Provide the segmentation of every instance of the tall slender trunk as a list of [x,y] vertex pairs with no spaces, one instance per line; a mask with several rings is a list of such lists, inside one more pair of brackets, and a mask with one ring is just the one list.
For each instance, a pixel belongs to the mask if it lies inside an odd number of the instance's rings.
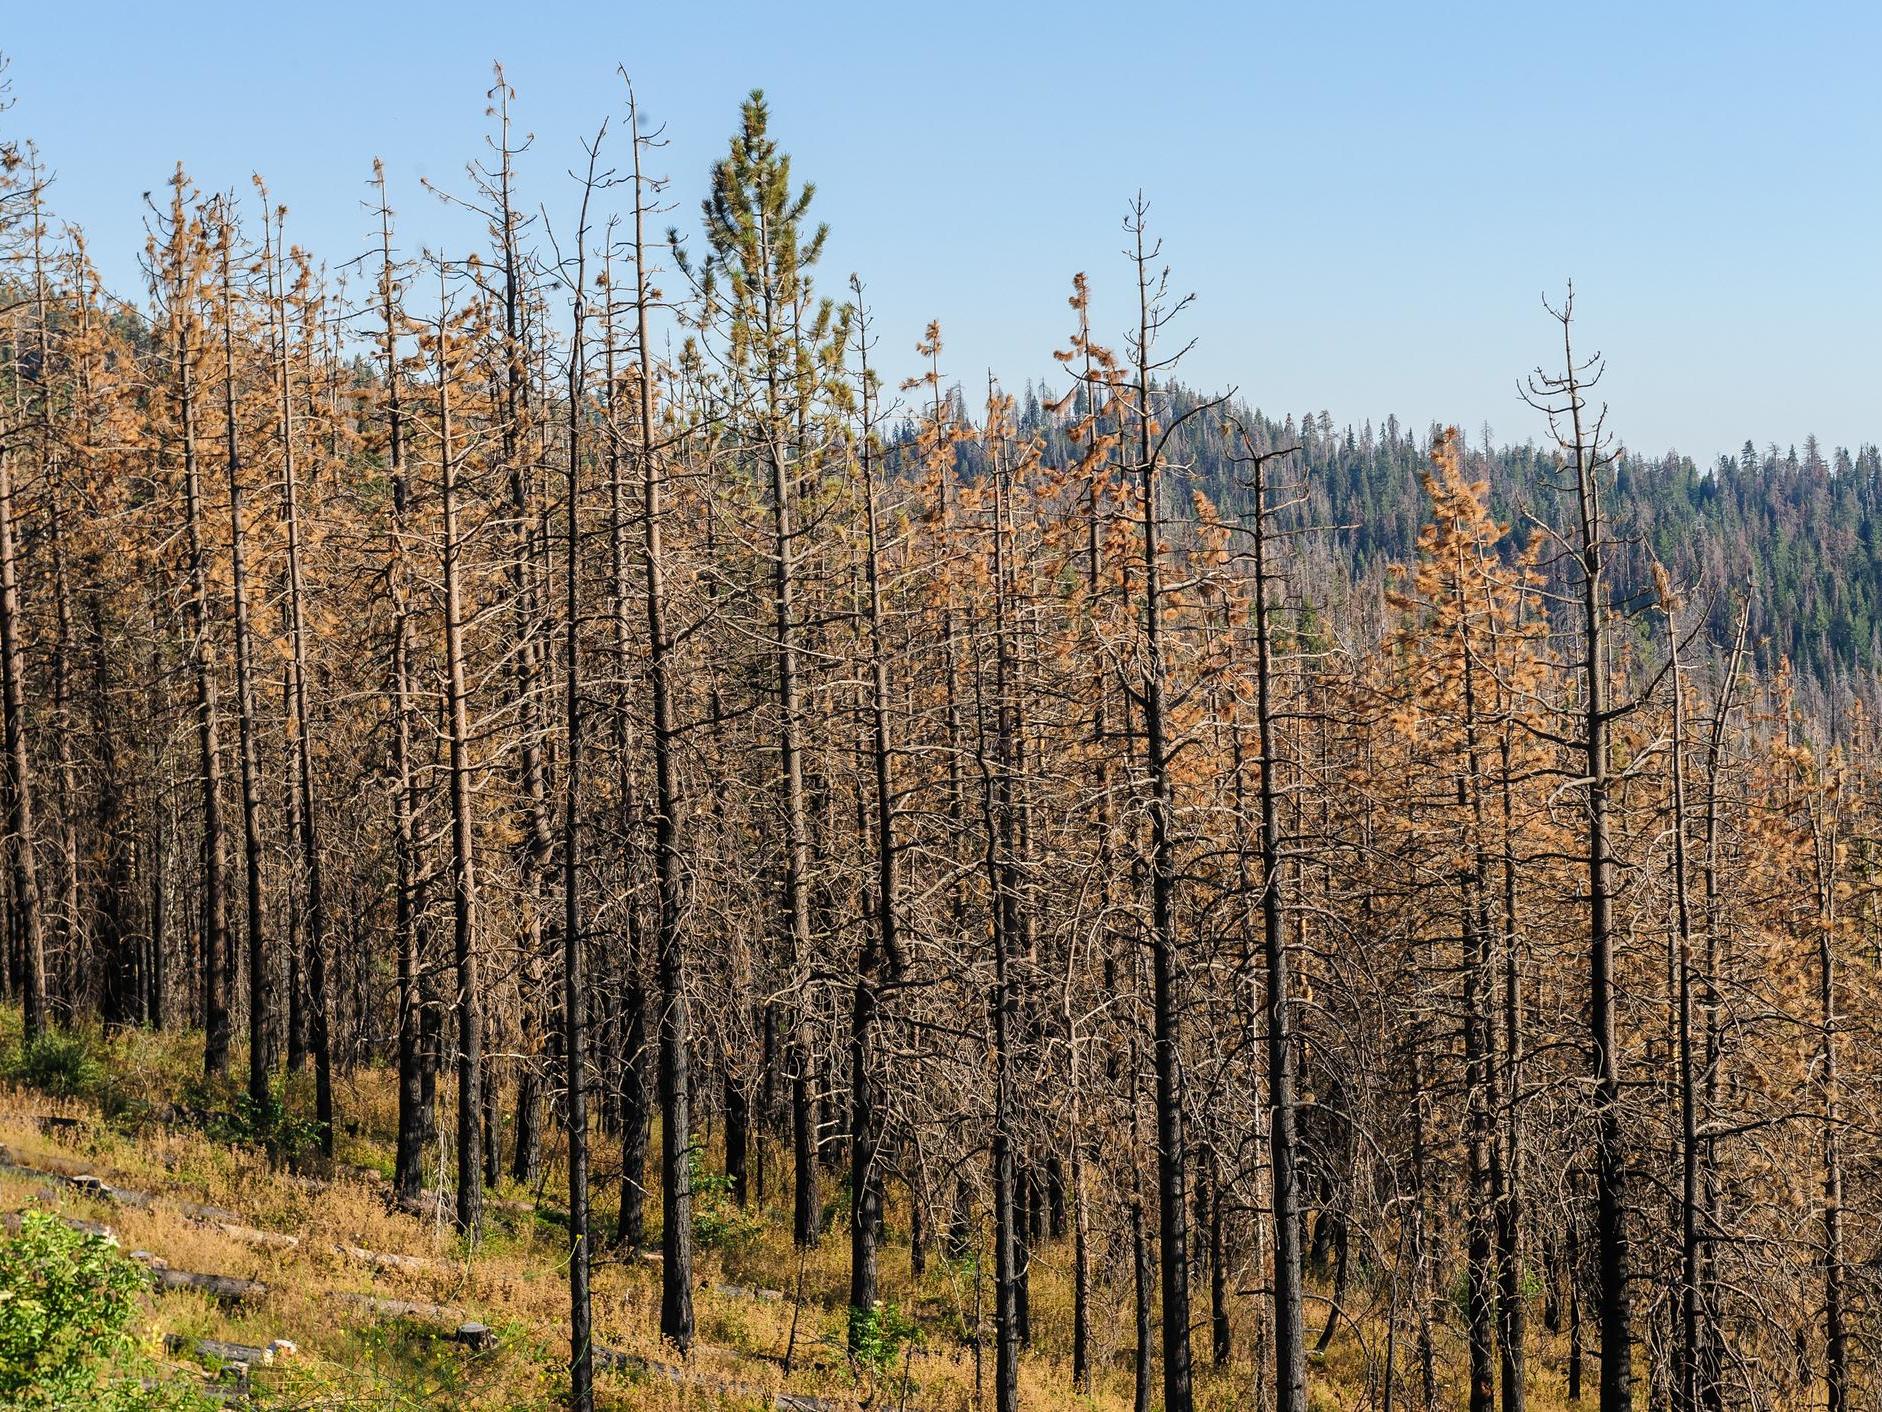
[[1472,877],[1465,877],[1460,899],[1461,932],[1464,944],[1463,982],[1468,1200],[1466,1220],[1466,1318],[1470,1412],[1489,1412],[1495,1400],[1493,1325],[1495,1319],[1489,1174],[1490,1119],[1487,1077],[1491,1064],[1486,1038],[1484,975],[1488,962],[1488,948]]
[[564,562],[565,710],[563,829],[563,1058],[565,1069],[570,1254],[568,1279],[571,1314],[571,1407],[574,1412],[591,1412],[594,1405],[587,1150],[588,1128],[585,1079],[587,990],[580,885],[580,804],[583,785],[580,632],[581,539],[580,500],[583,426],[587,416],[585,348],[587,205],[595,187],[595,165],[606,123],[592,145],[581,213],[575,232],[575,277],[571,288],[572,322],[568,355],[567,418],[566,525]]
[[1220,1180],[1220,1168],[1212,1156],[1210,1194],[1207,1216],[1207,1232],[1210,1279],[1211,1357],[1213,1366],[1219,1370],[1227,1367],[1231,1356],[1231,1330],[1228,1301],[1227,1245],[1225,1231],[1225,1199]]
[[169,230],[171,243],[164,273],[172,360],[175,365],[174,397],[181,445],[188,568],[188,637],[202,801],[203,886],[200,919],[205,1072],[212,1075],[227,1072],[230,1043],[229,993],[232,976],[226,893],[226,830],[222,812],[222,773],[217,686],[208,601],[202,482],[196,443],[195,360],[198,354],[189,335],[197,317],[190,306],[197,299],[194,241],[198,232],[185,215],[183,195],[186,181],[180,166],[174,178]]
[[1090,1262],[1090,1218],[1088,1185],[1082,1139],[1078,1138],[1079,1127],[1075,1112],[1073,1122],[1074,1139],[1071,1149],[1070,1162],[1073,1214],[1073,1315],[1072,1379],[1075,1392],[1088,1395],[1091,1387],[1091,1313],[1092,1289]]
[[659,992],[659,1083],[662,1118],[662,1277],[661,1334],[685,1353],[693,1340],[690,1031],[683,924],[685,879],[681,842],[684,835],[684,800],[676,755],[679,747],[671,641],[668,628],[663,518],[664,474],[655,440],[653,362],[649,317],[651,298],[644,228],[648,190],[641,171],[643,145],[636,104],[630,99],[635,204],[634,213],[639,420],[637,452],[642,488],[642,547],[655,783],[654,843],[658,898],[656,963]]
[[[51,656],[52,697],[51,728],[58,809],[59,883],[60,900],[57,911],[58,961],[56,967],[63,1014],[73,1018],[88,986],[87,929],[82,923],[78,769],[73,746],[73,670],[76,633],[57,464],[48,452],[42,463],[41,476],[49,495],[54,600],[56,625]],[[48,357],[42,319],[41,358]]]
[[1152,446],[1151,344],[1155,334],[1152,273],[1140,206],[1135,227],[1135,259],[1139,298],[1136,381],[1137,472],[1141,481],[1144,651],[1139,689],[1145,732],[1145,762],[1149,778],[1148,812],[1151,838],[1151,920],[1155,1093],[1163,1350],[1164,1412],[1189,1412],[1192,1402],[1185,1135],[1183,1109],[1176,902],[1178,867],[1167,711],[1163,629],[1162,535],[1160,517],[1159,451]]
[[142,1021],[144,1007],[139,997],[138,948],[133,925],[132,879],[135,849],[120,762],[118,731],[112,728],[113,708],[105,610],[101,594],[94,589],[86,594],[92,647],[93,717],[98,724],[96,826],[104,863],[97,890],[95,939],[104,974],[102,1017],[107,1028],[130,1028]]
[[[1091,709],[1089,745],[1092,759],[1092,786],[1098,806],[1092,811],[1093,846],[1098,878],[1101,945],[1111,940],[1116,806],[1112,791],[1110,747],[1107,734],[1110,676],[1100,632],[1103,585],[1103,547],[1102,504],[1110,482],[1109,458],[1101,438],[1101,408],[1097,398],[1099,378],[1090,331],[1088,290],[1082,278],[1075,283],[1075,302],[1079,317],[1077,345],[1084,355],[1081,383],[1087,441],[1085,604],[1085,645],[1090,673]],[[1089,1199],[1078,1045],[1071,1048],[1069,1135],[1075,1215],[1073,1263],[1073,1384],[1087,1394],[1091,1385],[1091,1289]],[[1072,1031],[1071,988],[1067,987],[1065,1020],[1068,1034]],[[1110,946],[1104,946],[1107,967],[1110,963]]]
[[14,524],[16,511],[11,456],[0,449],[0,669],[4,675],[4,727],[7,756],[8,845],[14,908],[20,930],[23,955],[23,996],[24,1034],[29,1043],[43,1034],[47,1020],[45,958],[38,877],[34,856],[35,834],[25,704],[25,688]]
[[1747,650],[1751,603],[1749,593],[1742,599],[1732,648],[1710,726],[1705,756],[1705,787],[1703,813],[1702,898],[1705,937],[1701,1095],[1708,1130],[1701,1135],[1695,1114],[1691,1136],[1695,1147],[1688,1161],[1696,1169],[1691,1250],[1696,1343],[1692,1348],[1695,1405],[1714,1412],[1723,1406],[1721,1346],[1714,1288],[1716,1278],[1713,1240],[1721,1224],[1722,1184],[1718,1179],[1716,1134],[1709,1129],[1719,1108],[1722,1056],[1718,978],[1721,962],[1723,907],[1720,885],[1721,818],[1720,782],[1726,742]]
[[388,465],[392,496],[388,543],[387,588],[393,611],[390,631],[392,740],[394,760],[394,849],[396,861],[395,924],[398,988],[398,1129],[395,1153],[394,1187],[401,1201],[417,1201],[423,1186],[424,1147],[432,1125],[424,1067],[424,998],[421,981],[420,917],[423,911],[423,884],[417,825],[419,798],[412,743],[412,660],[415,647],[410,575],[405,542],[412,489],[404,458],[404,425],[398,345],[403,316],[398,304],[399,287],[391,249],[391,216],[381,163],[374,161],[381,225],[380,313],[382,318]]
[[1519,943],[1520,931],[1514,846],[1515,830],[1511,744],[1511,709],[1506,701],[1499,744],[1501,815],[1502,921],[1502,1080],[1498,1097],[1502,1118],[1496,1164],[1497,1191],[1495,1231],[1499,1278],[1498,1329],[1503,1383],[1502,1412],[1523,1412],[1526,1401],[1527,1301],[1523,1292],[1524,1158],[1521,1123],[1524,1044]]
[[[28,189],[35,340],[39,369],[35,413],[39,476],[49,499],[56,627],[51,658],[52,693],[51,732],[55,760],[59,824],[61,904],[57,914],[59,986],[65,1014],[72,1017],[87,985],[84,949],[85,928],[81,925],[77,771],[73,750],[72,669],[75,633],[64,527],[51,382],[52,356],[50,296],[44,249],[46,226],[43,203],[46,182],[36,159],[30,164]],[[53,978],[47,973],[42,941],[41,971],[43,988],[50,988]],[[19,790],[30,796],[31,786],[20,775]],[[37,837],[28,835],[21,847],[36,848]],[[33,904],[43,914],[43,897]]]
[[869,749],[873,771],[874,918],[866,918],[852,999],[850,1152],[851,1164],[851,1344],[859,1334],[858,1315],[870,1316],[877,1301],[877,1241],[882,1218],[882,1120],[874,1090],[872,1045],[883,979],[893,982],[902,970],[900,878],[896,822],[895,759],[890,717],[892,697],[883,593],[877,469],[875,461],[873,387],[868,363],[869,329],[859,281],[852,280],[862,402],[858,438],[865,534],[864,557],[869,668]]
[[[1469,1204],[1467,1219],[1467,1314],[1471,1412],[1489,1412],[1495,1397],[1493,1326],[1500,1322],[1503,1296],[1517,1290],[1517,1275],[1496,1259],[1496,1229],[1508,1190],[1495,1123],[1501,1100],[1493,1016],[1494,964],[1491,941],[1484,766],[1479,727],[1478,649],[1473,633],[1465,547],[1460,543],[1450,572],[1462,693],[1463,758],[1457,785],[1459,802],[1466,806],[1461,854],[1466,860],[1460,882]],[[1520,1349],[1503,1348],[1504,1396],[1521,1401]],[[1446,446],[1433,456],[1450,454]]]
[[253,652],[247,578],[247,526],[239,431],[234,332],[233,219],[232,200],[224,197],[218,223],[223,355],[223,419],[231,533],[230,550],[232,617],[235,652],[239,780],[243,836],[249,1004],[249,1054],[248,1097],[258,1115],[266,1112],[271,1096],[271,1008],[274,1000],[264,925],[259,770],[253,678]]
[[1260,756],[1259,785],[1262,938],[1266,986],[1265,1042],[1269,1117],[1276,1412],[1306,1412],[1300,1233],[1301,1205],[1296,1105],[1296,1047],[1293,1030],[1290,964],[1284,925],[1283,867],[1274,701],[1274,654],[1269,597],[1272,569],[1265,456],[1252,454],[1252,598],[1256,660],[1256,719]]
[[[544,757],[545,642],[537,611],[547,596],[546,523],[538,530],[532,503],[533,429],[528,340],[528,290],[519,235],[522,223],[515,206],[510,104],[514,95],[499,65],[491,94],[498,123],[496,170],[484,177],[484,192],[494,204],[491,232],[496,242],[501,304],[500,373],[492,395],[499,401],[498,450],[509,499],[511,544],[508,563],[509,611],[514,630],[510,677],[517,713],[516,786],[523,833],[517,851],[522,932],[515,1018],[520,1056],[512,1065],[517,1077],[515,1139],[511,1172],[520,1181],[533,1181],[539,1173],[542,1105],[541,1050],[550,1003],[543,987],[545,891],[555,846]],[[486,1056],[482,1072],[487,1118],[483,1153],[487,1178],[493,1185],[501,1174],[500,1119],[502,1072],[494,1056]]]
[[[617,1245],[638,1249],[645,1237],[646,1172],[651,1125],[650,1045],[648,1032],[647,937],[643,911],[630,896],[625,905],[625,950],[619,961],[622,981],[618,1116],[621,1142],[621,1197],[614,1239]],[[644,852],[644,819],[638,793],[630,709],[631,664],[635,659],[630,618],[629,520],[620,437],[610,435],[606,452],[609,504],[610,605],[616,680],[612,740],[624,868],[630,893],[637,889]],[[605,410],[610,429],[618,426],[616,351],[613,296],[603,304]],[[607,289],[613,290],[612,265],[604,251]]]
[[[811,963],[812,934],[809,911],[809,836],[803,773],[796,560],[798,551],[792,467],[785,449],[779,367],[775,355],[778,333],[773,291],[768,280],[763,295],[763,335],[766,352],[763,445],[772,502],[772,587],[773,647],[778,705],[778,780],[785,823],[779,923],[783,952],[801,983]],[[792,1236],[800,1248],[817,1244],[821,1223],[814,1126],[812,1121],[814,1042],[801,984],[788,1048],[793,1128],[794,1211]],[[767,236],[763,237],[767,268],[771,257]]]
[[[1154,1333],[1152,1259],[1146,1223],[1146,1213],[1141,1192],[1134,1189],[1130,1197],[1129,1214],[1135,1321],[1135,1345],[1133,1355],[1133,1412],[1150,1412],[1152,1404],[1152,1368]],[[1141,1179],[1133,1174],[1133,1183]]]
[[[315,1068],[317,1134],[323,1156],[331,1159],[334,1148],[334,1120],[327,965],[327,917],[318,819],[319,799],[315,784],[313,728],[309,710],[308,651],[298,478],[293,418],[292,363],[286,305],[285,271],[281,264],[281,231],[276,224],[276,249],[268,262],[274,286],[270,301],[276,320],[284,522],[286,542],[290,646],[289,682],[294,722],[293,740],[298,779],[298,833],[306,890],[307,1039]],[[313,346],[310,329],[307,348],[311,359]]]
[[1828,780],[1814,780],[1809,813],[1816,886],[1817,938],[1817,1076],[1821,1099],[1820,1151],[1821,1167],[1821,1247],[1823,1260],[1826,1412],[1846,1412],[1850,1390],[1847,1294],[1848,1275],[1845,1226],[1845,1180],[1842,1150],[1843,1120],[1839,1065],[1839,1015],[1835,940],[1841,923],[1837,911],[1837,864],[1842,845],[1843,782],[1838,764],[1831,763]]
[[1596,1240],[1602,1412],[1630,1412],[1632,1405],[1632,1328],[1627,1221],[1627,1162],[1620,1112],[1620,1063],[1614,1003],[1613,851],[1611,833],[1610,683],[1607,660],[1606,531],[1598,482],[1600,450],[1586,439],[1581,371],[1573,353],[1569,310],[1562,317],[1564,371],[1561,384],[1572,433],[1579,540],[1577,544],[1583,641],[1581,747],[1586,797],[1584,850],[1589,899],[1590,985],[1589,1028],[1597,1133]]
[[[993,1097],[991,1156],[994,1214],[995,1338],[995,1403],[997,1412],[1016,1412],[1018,1401],[1018,1361],[1022,1340],[1019,1289],[1020,1247],[1012,1081],[1015,1013],[1012,953],[1019,926],[1017,884],[1013,862],[1013,726],[1005,469],[1003,459],[994,470],[996,499],[991,566],[994,641],[993,738],[989,749],[986,705],[975,711],[981,781],[981,821],[988,892],[993,981],[989,1002]],[[990,419],[998,415],[990,399]]]
[[1692,1412],[1696,1406],[1700,1335],[1700,1304],[1697,1111],[1693,1040],[1693,984],[1692,921],[1688,886],[1685,695],[1678,626],[1670,603],[1665,604],[1672,689],[1671,757],[1673,874],[1676,931],[1675,1039],[1679,1111],[1677,1152],[1680,1187],[1677,1204],[1681,1272],[1678,1303],[1678,1330],[1672,1388],[1674,1412]]
[[459,1232],[475,1241],[480,1232],[483,1202],[482,1141],[478,1108],[482,1084],[482,1021],[475,942],[476,895],[469,748],[468,692],[463,636],[465,614],[460,579],[461,542],[458,524],[458,469],[451,416],[451,392],[455,370],[450,363],[448,297],[440,267],[441,300],[436,371],[442,529],[442,576],[448,705],[449,774],[452,821],[453,943],[456,975],[457,1045],[456,1224]]
[[[305,1067],[307,1040],[305,953],[305,932],[300,879],[292,869],[283,881],[283,949],[286,960],[286,1021],[285,1034],[286,1066],[289,1073],[298,1073]],[[298,851],[300,808],[297,756],[290,727],[295,718],[292,680],[284,676],[282,683],[281,719],[288,724],[282,758],[284,835]]]

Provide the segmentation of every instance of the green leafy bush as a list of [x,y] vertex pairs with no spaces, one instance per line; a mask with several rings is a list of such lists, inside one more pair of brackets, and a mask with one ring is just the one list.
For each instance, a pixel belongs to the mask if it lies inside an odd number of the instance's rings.
[[261,1145],[275,1160],[296,1164],[310,1158],[319,1148],[319,1126],[313,1118],[296,1115],[289,1110],[279,1092],[271,1092],[265,1103],[257,1104],[246,1092],[236,1097],[232,1114],[214,1116],[206,1126],[208,1136],[223,1142]]
[[44,1033],[34,1040],[9,1049],[0,1061],[0,1076],[9,1082],[28,1086],[58,1097],[97,1097],[105,1084],[105,1068],[102,1057],[91,1037],[81,1032],[52,1030]]
[[849,1355],[858,1368],[878,1376],[893,1370],[909,1346],[919,1341],[918,1326],[894,1305],[878,1301],[867,1310],[852,1306],[849,1311],[850,1330]]
[[27,1211],[22,1215],[18,1234],[0,1241],[0,1405],[25,1408],[74,1406],[95,1394],[111,1361],[132,1349],[127,1328],[148,1278],[105,1238],[73,1230],[45,1211]]
[[22,1213],[18,1233],[0,1240],[0,1406],[20,1412],[204,1412],[215,1405],[199,1386],[166,1376],[154,1359],[138,1346],[130,1327],[149,1276],[122,1255],[111,1240],[73,1229],[46,1211],[30,1210]]
[[762,1231],[761,1219],[749,1210],[741,1209],[731,1197],[731,1179],[725,1175],[704,1170],[696,1150],[689,1155],[693,1201],[693,1227],[695,1244],[702,1249],[734,1249],[748,1243]]

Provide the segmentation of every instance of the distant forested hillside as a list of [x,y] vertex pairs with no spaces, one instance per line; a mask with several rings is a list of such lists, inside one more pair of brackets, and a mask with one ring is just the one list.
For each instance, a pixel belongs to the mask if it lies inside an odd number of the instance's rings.
[[[1705,465],[1684,454],[1650,458],[1621,450],[1616,460],[1609,509],[1628,536],[1628,550],[1615,569],[1619,601],[1649,593],[1653,557],[1709,608],[1712,637],[1729,639],[1741,593],[1751,598],[1750,628],[1761,664],[1773,668],[1784,660],[1833,698],[1866,691],[1882,657],[1882,552],[1876,527],[1882,504],[1882,450],[1873,444],[1827,451],[1811,436],[1800,447],[1745,442],[1740,452]],[[1380,424],[1337,426],[1327,411],[1275,418],[1236,404],[1187,421],[1173,440],[1173,457],[1188,467],[1188,488],[1203,492],[1231,520],[1249,511],[1236,456],[1244,453],[1226,421],[1242,424],[1260,451],[1296,445],[1307,498],[1293,517],[1297,525],[1327,527],[1299,543],[1317,601],[1346,608],[1363,634],[1376,618],[1377,589],[1395,565],[1410,563],[1430,505],[1421,485],[1437,423],[1417,431],[1389,416]],[[1538,415],[1535,443],[1513,446],[1470,446],[1468,474],[1489,481],[1491,510],[1514,531],[1505,551],[1513,554],[1533,523],[1566,524],[1552,449]],[[1021,401],[1023,427],[1046,442],[1046,461],[1063,465],[1076,457],[1065,436],[1071,419],[1051,412],[1052,393],[1032,389]],[[978,444],[968,441],[960,451],[965,467],[977,471]],[[1178,414],[1207,399],[1194,391],[1177,394]]]

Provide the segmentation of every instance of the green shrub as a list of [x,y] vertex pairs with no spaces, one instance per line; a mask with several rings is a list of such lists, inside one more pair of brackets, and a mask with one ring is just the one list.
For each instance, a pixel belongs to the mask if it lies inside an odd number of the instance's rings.
[[695,1149],[689,1156],[693,1202],[693,1227],[695,1244],[703,1249],[735,1249],[747,1244],[762,1231],[762,1221],[755,1213],[739,1207],[731,1198],[731,1179],[725,1175],[704,1170]]
[[289,1110],[279,1091],[271,1091],[266,1101],[258,1105],[246,1092],[234,1095],[229,1112],[210,1111],[203,1127],[204,1134],[214,1141],[234,1145],[263,1147],[273,1160],[297,1165],[315,1155],[319,1146],[319,1127],[314,1118],[297,1115]]
[[166,1379],[156,1362],[138,1346],[130,1328],[149,1276],[122,1255],[111,1240],[73,1229],[45,1210],[22,1212],[18,1233],[0,1240],[0,1406],[25,1412],[83,1409],[87,1412],[204,1412],[215,1405],[196,1384]]
[[0,1241],[0,1405],[19,1407],[76,1405],[97,1391],[105,1366],[132,1347],[126,1330],[148,1278],[106,1239],[74,1230],[44,1211],[23,1212],[18,1234]]
[[849,1309],[849,1355],[859,1369],[880,1376],[893,1370],[901,1360],[905,1349],[918,1342],[919,1331],[915,1323],[894,1305],[877,1301],[871,1308],[864,1309],[853,1306]]
[[52,1030],[43,1033],[33,1041],[9,1049],[0,1063],[0,1076],[13,1083],[29,1086],[54,1096],[94,1098],[103,1090],[106,1075],[103,1059],[91,1037],[81,1032]]

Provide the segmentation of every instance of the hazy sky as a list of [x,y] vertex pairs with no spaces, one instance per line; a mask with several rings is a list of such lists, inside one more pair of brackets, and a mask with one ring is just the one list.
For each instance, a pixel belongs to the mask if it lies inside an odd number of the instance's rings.
[[1450,420],[1520,442],[1542,430],[1514,393],[1517,376],[1553,350],[1539,295],[1576,279],[1586,345],[1607,352],[1614,426],[1634,449],[1713,455],[1743,442],[1882,439],[1876,404],[1882,222],[1882,7],[1871,4],[1585,3],[1578,5],[1346,3],[951,4],[751,3],[514,3],[328,0],[320,4],[12,3],[0,28],[17,102],[0,131],[34,137],[57,175],[56,213],[83,226],[112,284],[134,287],[143,205],[181,157],[204,187],[242,186],[257,169],[291,208],[290,235],[335,265],[365,248],[364,186],[375,154],[386,158],[405,245],[466,245],[475,234],[417,186],[420,175],[462,189],[464,162],[480,153],[490,61],[502,58],[536,145],[524,161],[525,196],[567,221],[580,139],[621,106],[617,63],[631,71],[646,111],[668,124],[673,219],[688,228],[746,89],[767,89],[775,129],[834,230],[820,283],[832,294],[863,273],[891,363],[940,317],[949,371],[973,388],[991,366],[1011,385],[1054,372],[1072,273],[1090,272],[1104,329],[1124,325],[1121,214],[1141,185],[1179,286],[1197,292],[1187,381],[1237,388],[1269,412],[1329,409],[1337,420]]

